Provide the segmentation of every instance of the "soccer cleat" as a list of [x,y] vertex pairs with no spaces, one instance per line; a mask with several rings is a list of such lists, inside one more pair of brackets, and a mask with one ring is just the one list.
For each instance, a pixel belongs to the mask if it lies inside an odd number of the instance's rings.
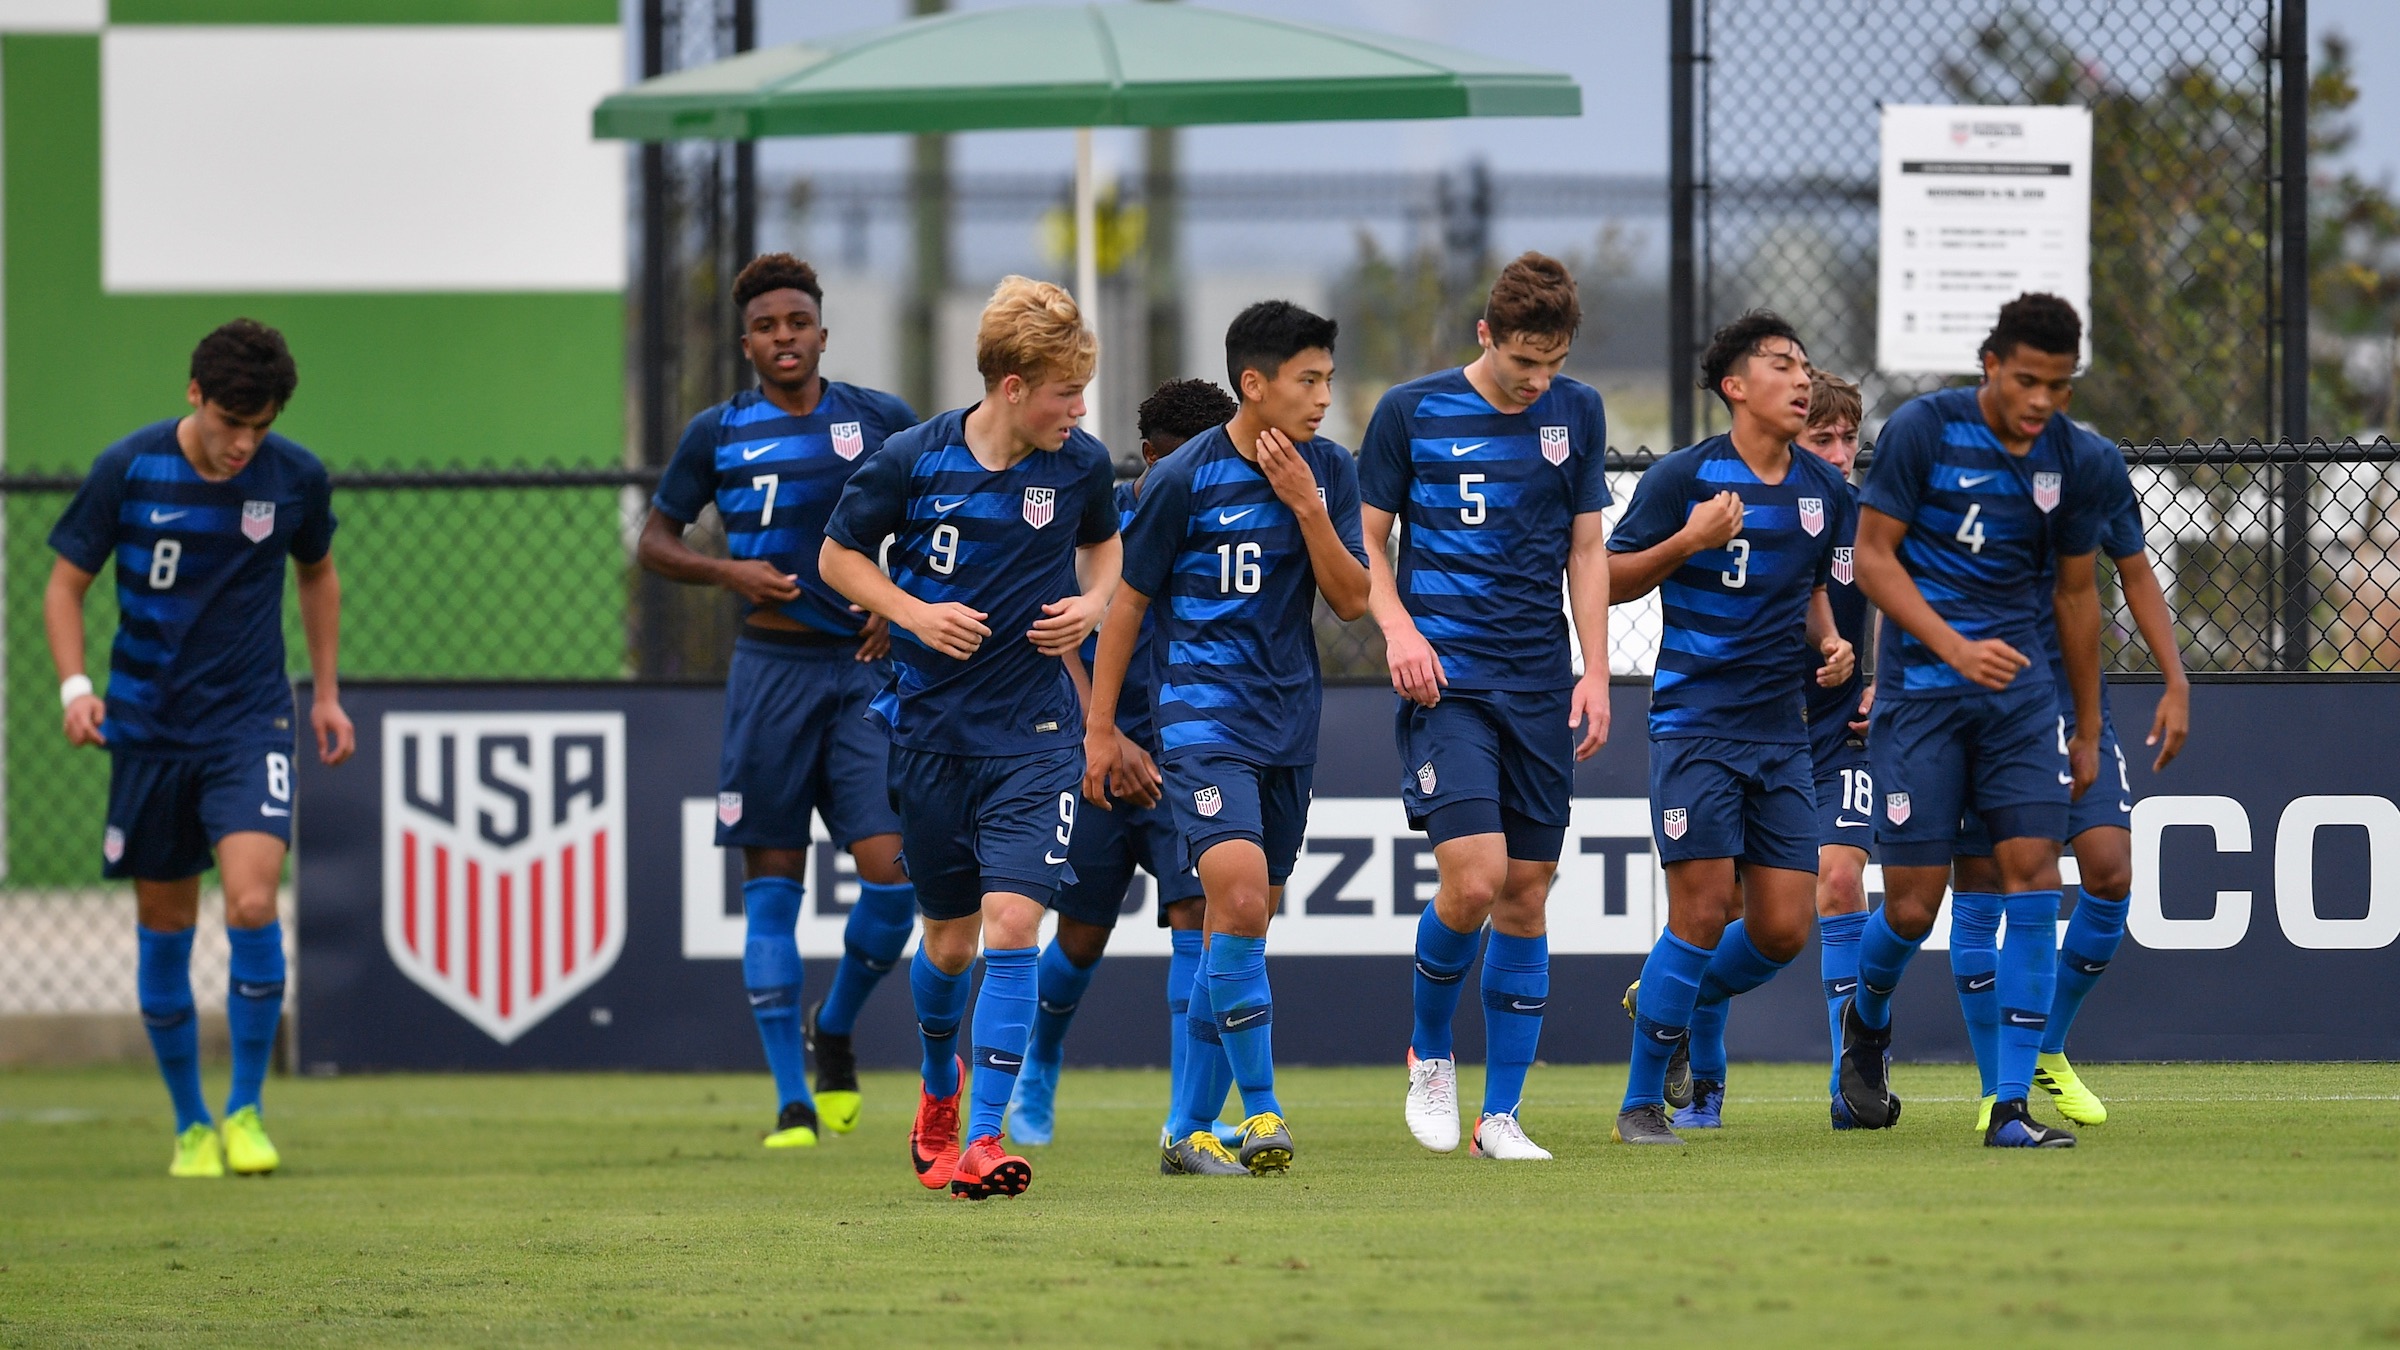
[[855,1129],[862,1108],[851,1036],[819,1032],[816,1021],[823,1001],[810,1005],[803,1022],[804,1045],[816,1064],[815,1098],[824,1127],[837,1134],[846,1134]]
[[222,1139],[226,1170],[238,1175],[264,1175],[274,1172],[280,1165],[279,1153],[267,1135],[256,1106],[247,1106],[227,1117],[222,1124]]
[[176,1136],[174,1153],[168,1175],[178,1178],[222,1178],[225,1174],[223,1151],[217,1131],[208,1124],[195,1123]]
[[1996,1095],[1988,1094],[1981,1098],[1975,1129],[1975,1133],[1980,1137],[1988,1135],[1994,1107],[1997,1100]]
[[[1220,1144],[1230,1151],[1239,1148],[1241,1133],[1239,1125],[1230,1125],[1221,1121],[1211,1122],[1210,1131]],[[1162,1124],[1158,1144],[1163,1150],[1176,1142],[1171,1121]]]
[[1684,1143],[1669,1126],[1666,1109],[1663,1105],[1652,1103],[1620,1112],[1612,1132],[1618,1142],[1630,1144],[1680,1146]]
[[1249,1117],[1241,1123],[1242,1136],[1237,1155],[1239,1163],[1254,1175],[1280,1174],[1290,1167],[1294,1154],[1293,1139],[1284,1120],[1275,1112],[1262,1112]]
[[1897,1099],[1888,1089],[1890,1025],[1878,1030],[1867,1028],[1856,1014],[1854,1000],[1843,1004],[1842,1023],[1843,1032],[1839,1071],[1839,1090],[1856,1128],[1873,1129],[1889,1128],[1897,1119]]
[[1016,1143],[1028,1146],[1043,1146],[1052,1143],[1055,1120],[1055,1094],[1062,1063],[1037,1061],[1029,1055],[1023,1062],[1004,1116],[1006,1134]]
[[959,1108],[961,1092],[968,1078],[962,1060],[957,1071],[961,1089],[939,1099],[921,1088],[920,1102],[910,1136],[912,1159],[920,1183],[928,1189],[939,1190],[950,1185],[962,1155],[958,1139],[960,1127]]
[[1995,1102],[1990,1125],[1983,1139],[1985,1147],[2024,1148],[2073,1148],[2077,1138],[2065,1129],[2046,1125],[2031,1118],[2025,1099]]
[[1859,1128],[1850,1113],[1846,1104],[1837,1092],[1830,1097],[1830,1120],[1831,1128],[1836,1131],[1845,1131]]
[[1162,1144],[1160,1166],[1161,1175],[1218,1176],[1245,1176],[1251,1174],[1231,1150],[1210,1131],[1196,1131],[1183,1139]]
[[1470,1141],[1470,1157],[1498,1160],[1552,1160],[1553,1155],[1530,1140],[1513,1113],[1485,1113],[1479,1121]]
[[2069,1120],[2079,1125],[2096,1126],[2106,1122],[2107,1110],[2104,1104],[2081,1080],[2063,1053],[2040,1053],[2033,1083],[2051,1094],[2057,1109]]
[[949,1188],[954,1197],[975,1200],[1022,1194],[1030,1185],[1032,1173],[1029,1163],[1022,1157],[1004,1152],[997,1137],[985,1136],[973,1141],[958,1155]]
[[[1692,1104],[1694,1087],[1690,1066],[1687,1036],[1679,1041],[1671,1052],[1666,1072],[1663,1093],[1667,1105],[1679,1110]],[[1637,996],[1640,982],[1638,979],[1626,987],[1621,1004],[1629,1020],[1637,1020]]]
[[819,1141],[819,1119],[817,1113],[805,1102],[796,1101],[785,1104],[779,1113],[776,1129],[764,1138],[763,1143],[766,1148],[779,1149],[814,1147]]
[[1672,1119],[1673,1126],[1679,1129],[1718,1129],[1722,1127],[1722,1107],[1725,1084],[1711,1080],[1695,1080],[1692,1104],[1676,1111]]
[[1405,1120],[1417,1143],[1440,1154],[1454,1151],[1459,1143],[1460,1127],[1456,1091],[1456,1065],[1451,1058],[1420,1059],[1411,1047],[1405,1056],[1410,1079],[1405,1102]]

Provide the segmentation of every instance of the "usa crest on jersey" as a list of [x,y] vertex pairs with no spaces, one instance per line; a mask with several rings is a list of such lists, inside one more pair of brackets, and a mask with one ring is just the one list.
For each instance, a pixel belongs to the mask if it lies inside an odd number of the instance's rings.
[[2061,496],[2062,474],[2050,471],[2037,471],[2032,476],[2032,496],[2038,508],[2046,513],[2051,511],[2059,504]]
[[1031,526],[1037,529],[1044,527],[1053,520],[1055,512],[1056,489],[1051,487],[1027,487],[1024,491],[1022,510],[1024,520]]
[[1195,810],[1203,817],[1214,817],[1222,810],[1222,799],[1220,789],[1214,785],[1195,790],[1194,797]]
[[1415,777],[1420,793],[1430,795],[1435,794],[1438,780],[1434,764],[1429,759],[1415,771]]
[[1667,839],[1681,839],[1688,830],[1688,808],[1668,808],[1662,811],[1662,830]]
[[253,543],[262,542],[273,533],[276,505],[273,501],[244,501],[240,522],[241,533]]
[[1832,552],[1830,572],[1834,581],[1845,585],[1852,584],[1854,579],[1854,548],[1845,546],[1835,548]]
[[1815,497],[1800,497],[1797,502],[1799,522],[1805,533],[1813,537],[1821,534],[1825,526],[1825,513],[1823,499]]
[[729,828],[737,824],[743,816],[743,794],[739,792],[719,792],[717,800],[716,814],[720,824]]
[[1911,803],[1909,794],[1905,792],[1895,792],[1886,795],[1886,815],[1891,824],[1896,825],[1904,824],[1909,818],[1911,813]]
[[830,431],[831,447],[838,456],[845,461],[854,460],[863,452],[864,444],[861,425],[858,421],[831,424]]
[[1539,442],[1543,458],[1552,465],[1562,464],[1570,455],[1569,427],[1562,425],[1546,425],[1539,428]]
[[613,713],[392,713],[383,724],[383,927],[387,952],[402,974],[497,1041],[508,1045],[609,972],[622,950],[626,925],[624,716]]

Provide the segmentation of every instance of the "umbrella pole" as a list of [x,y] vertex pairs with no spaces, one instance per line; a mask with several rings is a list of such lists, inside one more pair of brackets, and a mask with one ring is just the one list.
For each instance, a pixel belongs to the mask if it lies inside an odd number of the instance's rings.
[[[1085,325],[1098,337],[1101,328],[1098,290],[1097,209],[1093,159],[1093,133],[1089,127],[1077,129],[1074,185],[1075,203],[1076,277],[1075,294]],[[1101,378],[1097,368],[1085,389],[1086,414],[1083,420],[1087,428],[1097,424],[1100,416]]]

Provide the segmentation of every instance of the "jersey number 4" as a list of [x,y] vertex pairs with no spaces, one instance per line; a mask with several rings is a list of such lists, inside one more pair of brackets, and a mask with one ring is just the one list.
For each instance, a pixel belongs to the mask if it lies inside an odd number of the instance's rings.
[[1979,554],[1986,541],[1985,530],[1980,521],[1980,503],[1971,503],[1954,537],[1958,541],[1967,545],[1972,554]]

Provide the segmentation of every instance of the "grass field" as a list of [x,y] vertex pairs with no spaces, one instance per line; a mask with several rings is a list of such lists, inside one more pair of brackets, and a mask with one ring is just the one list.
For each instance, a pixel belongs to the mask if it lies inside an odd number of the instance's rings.
[[1895,1076],[1909,1109],[1894,1133],[1828,1132],[1819,1070],[1737,1066],[1727,1131],[1673,1152],[1608,1143],[1621,1068],[1540,1069],[1526,1119],[1559,1162],[1505,1166],[1423,1154],[1398,1122],[1398,1070],[1288,1071],[1285,1100],[1302,1152],[1287,1179],[1203,1181],[1154,1175],[1162,1073],[1070,1071],[1061,1094],[1061,1144],[1035,1152],[1036,1186],[1025,1198],[971,1205],[922,1192],[905,1165],[907,1083],[874,1075],[860,1132],[805,1153],[762,1151],[764,1077],[674,1076],[393,1077],[273,1082],[267,1103],[287,1169],[271,1180],[169,1181],[164,1095],[147,1069],[0,1073],[0,1345],[478,1343],[1118,1344],[1683,1343],[1740,1350],[1780,1343],[2186,1344],[2204,1341],[2329,1345],[2400,1342],[2400,1066],[2392,1065],[2109,1066],[2086,1072],[2116,1112],[2073,1153],[2001,1154],[1974,1146],[1967,1070],[1903,1066]]

